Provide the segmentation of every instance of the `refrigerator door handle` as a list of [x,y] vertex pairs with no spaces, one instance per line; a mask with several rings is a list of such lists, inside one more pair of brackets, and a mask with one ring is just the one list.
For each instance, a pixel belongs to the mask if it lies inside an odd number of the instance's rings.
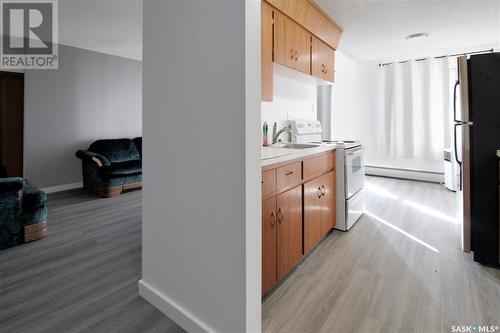
[[456,111],[457,111],[456,105],[457,95],[457,88],[460,84],[460,81],[458,80],[457,79],[454,86],[453,103],[453,109],[454,115],[453,113],[454,118],[454,122],[458,122]]
[[460,166],[462,165],[462,161],[459,160],[458,155],[457,138],[457,128],[460,126],[465,125],[461,122],[456,122],[454,125],[454,147],[455,159],[456,161],[459,165]]
[[462,161],[459,160],[458,156],[457,137],[457,129],[458,127],[464,125],[460,122],[455,122],[454,127],[454,151],[455,159],[459,167],[459,191],[462,191]]

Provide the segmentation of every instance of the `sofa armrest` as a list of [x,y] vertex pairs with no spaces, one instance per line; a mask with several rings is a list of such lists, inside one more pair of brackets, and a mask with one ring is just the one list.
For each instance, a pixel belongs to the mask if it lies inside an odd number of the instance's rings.
[[24,185],[24,181],[22,178],[18,177],[9,177],[7,178],[0,178],[0,193],[17,192],[23,189]]
[[95,162],[99,167],[104,166],[108,166],[111,164],[110,163],[107,158],[99,154],[95,153],[85,150],[78,150],[75,154],[77,158],[91,162]]

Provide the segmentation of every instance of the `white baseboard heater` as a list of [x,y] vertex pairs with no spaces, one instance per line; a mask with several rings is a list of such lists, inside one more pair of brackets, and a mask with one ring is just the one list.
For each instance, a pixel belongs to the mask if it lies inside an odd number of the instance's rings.
[[440,172],[426,171],[413,169],[403,168],[390,167],[386,166],[375,166],[366,164],[366,175],[379,176],[394,178],[422,181],[438,183],[444,183],[444,173]]

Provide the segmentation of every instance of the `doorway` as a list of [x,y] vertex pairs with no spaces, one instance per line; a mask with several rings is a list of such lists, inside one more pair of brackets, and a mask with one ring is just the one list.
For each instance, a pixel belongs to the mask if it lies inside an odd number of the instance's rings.
[[3,165],[6,169],[8,176],[14,176],[23,177],[23,157],[24,103],[24,73],[4,72],[0,72],[0,165]]

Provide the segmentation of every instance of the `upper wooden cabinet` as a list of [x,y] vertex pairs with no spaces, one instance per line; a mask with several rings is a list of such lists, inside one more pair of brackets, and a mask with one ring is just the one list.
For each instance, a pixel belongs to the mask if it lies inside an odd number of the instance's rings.
[[306,74],[310,74],[310,33],[298,24],[289,18],[275,10],[274,15],[274,62],[302,72]]
[[342,29],[311,0],[266,0],[261,2],[261,38],[262,42],[261,51],[261,63],[262,101],[273,101],[273,62],[318,78],[325,81],[334,82],[335,62],[335,52],[341,35]]
[[261,78],[262,82],[261,89],[262,100],[267,101],[273,101],[273,69],[272,65],[273,57],[273,10],[271,6],[262,1],[261,8]]
[[313,35],[312,39],[311,58],[311,75],[315,76],[327,81],[334,82],[334,70],[335,50],[330,47],[319,39]]
[[333,48],[336,49],[341,36],[342,30],[323,10],[311,0],[265,0],[274,7],[291,18],[313,34],[318,37]]

